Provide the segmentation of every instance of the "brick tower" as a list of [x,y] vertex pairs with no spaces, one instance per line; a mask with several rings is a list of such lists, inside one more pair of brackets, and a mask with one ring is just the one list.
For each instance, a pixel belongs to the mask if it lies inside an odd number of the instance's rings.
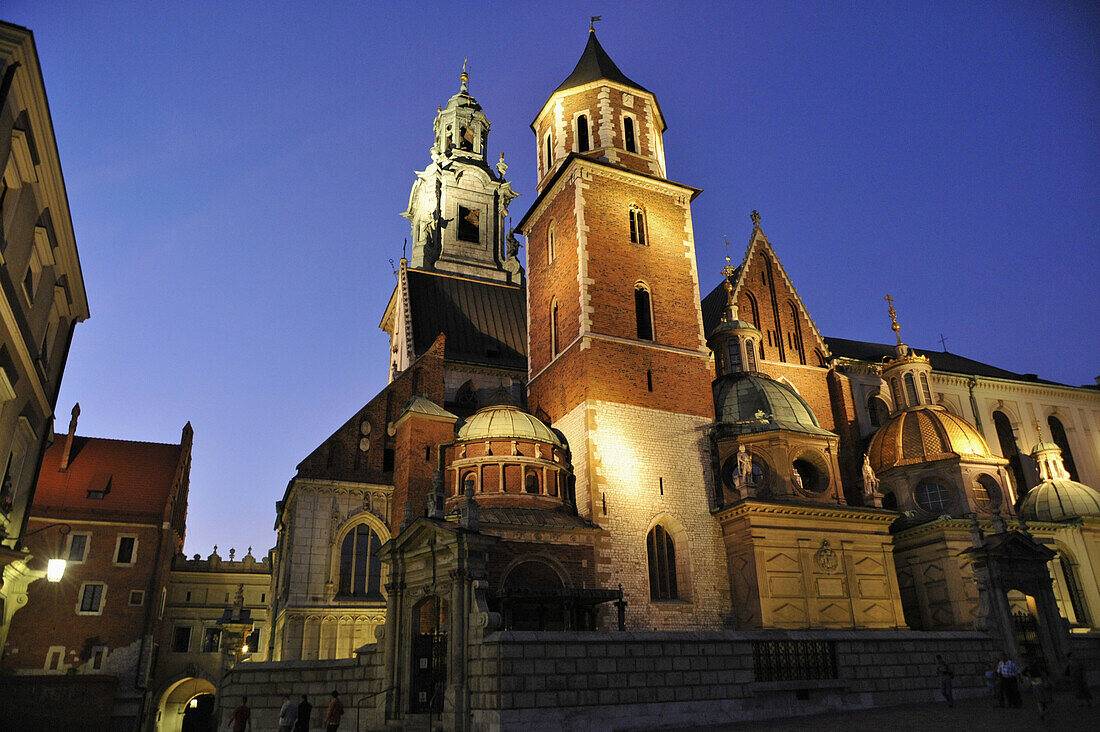
[[666,179],[662,134],[666,127],[655,96],[620,72],[591,31],[584,51],[572,74],[552,94],[532,124],[538,143],[538,197],[519,225],[528,243],[529,407],[565,434],[572,453],[578,510],[608,531],[596,567],[603,583],[624,585],[631,627],[719,627],[729,611],[729,589],[719,527],[709,514],[709,464],[703,427],[714,420],[709,387],[714,372],[703,334],[690,205],[699,190]]

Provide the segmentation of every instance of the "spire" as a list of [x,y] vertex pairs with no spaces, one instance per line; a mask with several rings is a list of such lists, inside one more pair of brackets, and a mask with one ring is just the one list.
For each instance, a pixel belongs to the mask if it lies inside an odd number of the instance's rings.
[[[587,43],[582,54],[570,76],[556,89],[554,93],[602,79],[619,83],[645,92],[649,91],[623,74],[602,47],[597,39],[593,25],[590,29]],[[599,20],[597,15],[592,21]]]
[[71,452],[80,411],[79,403],[75,403],[72,410],[70,423],[65,445],[59,468],[60,473],[66,471],[71,457]]
[[892,323],[891,328],[895,333],[897,340],[897,345],[902,346],[904,345],[900,336],[900,327],[897,320],[897,313],[894,307],[894,300],[888,293],[884,298],[889,304],[889,308],[888,312]]
[[723,275],[723,286],[726,292],[726,308],[723,314],[722,319],[728,322],[733,322],[738,320],[738,309],[733,294],[734,288],[731,279],[736,272],[736,268],[732,264],[728,251],[729,242],[728,238],[724,238],[724,245],[726,252],[725,258],[726,264],[721,271]]
[[468,57],[465,57],[463,63],[463,68],[460,77],[460,94],[468,94],[468,87],[469,75],[467,71],[467,67]]

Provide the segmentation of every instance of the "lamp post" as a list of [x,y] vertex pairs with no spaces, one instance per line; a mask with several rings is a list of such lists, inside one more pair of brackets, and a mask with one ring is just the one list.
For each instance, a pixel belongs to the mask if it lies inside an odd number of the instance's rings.
[[[60,582],[63,577],[67,564],[67,560],[59,556],[47,559],[47,564],[46,577],[49,582],[54,583]],[[71,532],[71,526],[65,523],[54,523],[24,534],[22,538],[24,540],[28,537],[55,528],[59,529],[63,538]]]

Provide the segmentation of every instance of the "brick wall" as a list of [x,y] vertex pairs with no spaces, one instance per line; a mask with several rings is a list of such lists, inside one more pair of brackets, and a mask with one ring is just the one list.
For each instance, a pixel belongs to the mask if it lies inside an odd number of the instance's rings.
[[[561,633],[505,632],[492,635],[478,648],[470,665],[473,718],[476,729],[565,730],[694,726],[885,705],[934,701],[940,687],[933,656],[941,653],[954,671],[957,697],[974,697],[986,694],[984,674],[995,652],[994,641],[977,632],[929,633],[878,631],[854,632],[763,632],[691,632]],[[835,643],[838,679],[798,682],[756,682],[753,664],[753,642],[763,640],[827,640]]]

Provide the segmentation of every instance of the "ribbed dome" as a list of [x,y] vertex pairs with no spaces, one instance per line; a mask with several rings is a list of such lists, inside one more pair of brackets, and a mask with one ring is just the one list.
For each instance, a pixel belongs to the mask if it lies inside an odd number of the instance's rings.
[[761,333],[756,326],[749,322],[741,320],[727,321],[729,320],[720,320],[714,327],[707,336],[708,340],[714,339],[717,335],[727,332],[748,331],[759,334]]
[[929,462],[948,458],[961,457],[988,459],[995,458],[982,436],[967,421],[948,412],[941,407],[929,406],[902,411],[876,432],[871,441],[868,452],[870,463],[877,474],[897,466]]
[[564,448],[562,441],[550,428],[533,416],[512,405],[494,405],[483,408],[470,417],[459,430],[457,440],[464,441],[492,438],[497,439],[509,439],[513,438],[538,440]]
[[781,429],[827,435],[832,434],[821,427],[816,417],[806,402],[790,387],[759,372],[737,372],[722,377],[717,384],[716,407],[718,421],[727,425],[734,425],[744,432],[756,432]]
[[1100,516],[1100,494],[1086,485],[1066,479],[1056,479],[1043,482],[1031,489],[1024,498],[1017,512],[1020,518],[1029,521],[1055,522],[1085,516]]

